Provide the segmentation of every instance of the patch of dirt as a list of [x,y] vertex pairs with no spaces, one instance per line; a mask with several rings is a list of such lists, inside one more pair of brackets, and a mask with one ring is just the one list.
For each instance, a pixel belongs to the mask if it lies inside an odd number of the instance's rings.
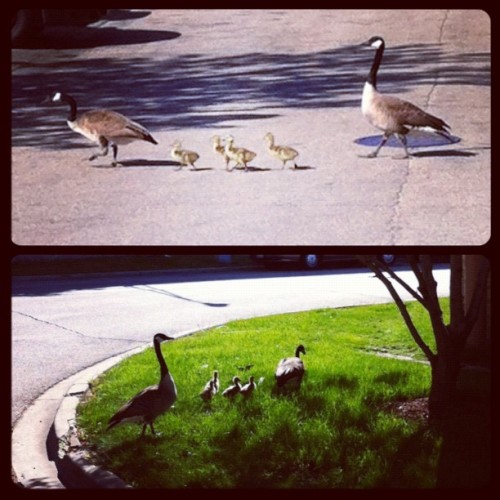
[[387,409],[398,416],[404,418],[408,420],[428,420],[428,398],[419,398],[414,400],[394,402],[387,405]]

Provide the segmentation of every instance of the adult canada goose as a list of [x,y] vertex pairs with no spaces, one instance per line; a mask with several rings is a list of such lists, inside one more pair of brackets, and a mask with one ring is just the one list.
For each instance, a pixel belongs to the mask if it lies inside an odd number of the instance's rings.
[[222,146],[222,142],[220,136],[216,135],[211,138],[211,139],[213,146],[213,150],[214,152],[223,156],[225,161],[226,166],[226,170],[228,169],[228,165],[230,160],[226,153],[225,152],[225,148],[223,144]]
[[382,94],[377,90],[377,74],[385,47],[385,41],[379,36],[375,36],[363,44],[377,49],[367,80],[364,86],[362,97],[362,113],[372,125],[383,131],[383,136],[379,146],[367,157],[375,157],[391,135],[396,135],[403,146],[405,151],[405,158],[409,157],[406,136],[413,128],[427,128],[453,142],[449,134],[449,125],[441,119],[426,112],[409,102],[395,97]]
[[300,359],[300,353],[306,354],[305,347],[301,344],[296,348],[295,357],[292,357],[281,359],[276,369],[275,376],[278,388],[289,387],[299,387],[305,372],[305,368],[302,359]]
[[177,140],[172,146],[171,155],[175,160],[179,161],[181,165],[178,170],[182,169],[183,165],[184,166],[190,165],[195,171],[196,169],[194,164],[199,158],[199,154],[193,151],[185,150],[181,150],[181,143]]
[[222,392],[222,396],[229,398],[232,398],[241,391],[241,381],[239,377],[238,376],[234,376],[232,380],[232,384],[228,387]]
[[108,430],[119,424],[127,422],[138,422],[143,424],[141,436],[144,436],[147,426],[149,424],[152,434],[155,434],[153,423],[156,418],[167,411],[177,399],[177,389],[173,378],[169,371],[166,363],[161,351],[161,342],[168,340],[173,340],[173,338],[161,333],[157,333],[154,337],[154,347],[160,368],[160,379],[159,384],[147,387],[140,392],[119,409],[110,419],[108,423]]
[[250,376],[249,378],[249,382],[241,387],[240,392],[241,395],[245,398],[247,398],[252,395],[255,389],[256,389],[256,385],[254,376]]
[[248,168],[247,164],[251,161],[256,157],[256,153],[244,148],[234,146],[234,137],[230,136],[226,138],[225,153],[230,159],[236,162],[236,167],[239,165],[244,165],[246,172]]
[[66,103],[70,109],[67,119],[68,126],[76,132],[84,136],[88,139],[100,145],[101,151],[89,157],[90,161],[108,154],[108,146],[111,146],[113,153],[113,159],[112,166],[118,166],[117,159],[118,145],[124,145],[136,140],[142,140],[154,144],[158,144],[146,128],[121,114],[111,110],[105,109],[98,109],[90,110],[78,116],[77,113],[77,103],[73,97],[62,92],[55,92],[44,101],[59,104]]
[[282,168],[284,169],[287,161],[294,161],[294,168],[298,168],[294,160],[299,154],[296,150],[290,147],[286,146],[279,146],[274,144],[274,137],[272,133],[267,133],[264,138],[268,146],[270,154],[283,162]]

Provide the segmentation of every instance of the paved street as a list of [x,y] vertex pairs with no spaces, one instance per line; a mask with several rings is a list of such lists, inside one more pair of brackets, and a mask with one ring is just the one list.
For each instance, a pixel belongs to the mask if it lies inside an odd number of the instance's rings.
[[[87,28],[51,28],[39,46],[12,51],[12,239],[19,245],[482,245],[490,237],[490,51],[491,21],[483,11],[286,10],[127,10],[110,12],[110,19]],[[377,159],[360,158],[373,148],[354,141],[371,142],[378,133],[360,114],[361,90],[374,54],[358,45],[376,33],[385,37],[387,46],[379,76],[379,90],[407,99],[448,122],[460,142],[451,145],[433,144],[413,150],[417,155],[408,160],[397,159],[401,148],[385,147]],[[76,96],[81,109],[109,106],[146,126],[160,144],[134,143],[119,149],[122,168],[108,168],[109,160],[86,161],[95,148],[65,125],[66,108],[41,106],[40,101],[53,90],[63,90]],[[250,172],[225,172],[223,160],[210,149],[212,135],[234,135],[236,144],[258,152]],[[282,170],[279,162],[268,155],[263,139],[266,132],[274,132],[277,141],[299,150],[298,170]],[[178,170],[170,155],[170,145],[176,140],[199,153],[198,171]]]
[[[13,281],[12,304],[12,418],[14,423],[30,403],[54,384],[98,362],[150,342],[154,333],[161,331],[176,336],[221,324],[231,320],[320,308],[390,302],[391,298],[383,285],[370,273],[355,268],[347,270],[328,270],[311,273],[244,271],[230,271],[214,273],[184,272],[180,273],[164,272],[106,274],[94,276],[15,277]],[[435,272],[440,296],[449,294],[449,271],[439,266]],[[414,284],[413,274],[398,266],[398,274],[410,284]]]

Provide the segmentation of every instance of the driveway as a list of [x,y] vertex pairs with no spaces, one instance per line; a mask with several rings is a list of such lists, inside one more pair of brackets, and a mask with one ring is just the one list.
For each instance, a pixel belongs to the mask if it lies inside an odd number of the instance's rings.
[[[479,245],[490,239],[490,176],[490,52],[491,24],[486,12],[471,10],[354,10],[187,10],[112,10],[109,19],[87,28],[56,28],[48,30],[40,46],[12,50],[12,240],[19,245]],[[436,142],[414,150],[415,156],[407,160],[396,159],[401,150],[386,146],[376,160],[363,158],[379,134],[363,118],[359,109],[362,87],[374,54],[358,45],[376,33],[385,36],[387,46],[379,77],[380,90],[405,98],[448,121],[460,142],[449,146]],[[40,106],[40,102],[52,89],[73,93],[83,111],[91,107],[110,107],[145,125],[160,144],[134,143],[118,149],[123,168],[109,168],[108,160],[86,161],[94,148],[66,127],[66,109]],[[212,151],[210,137],[233,135],[236,143],[258,153],[249,172],[225,172],[223,159]],[[281,164],[267,153],[263,139],[266,132],[274,132],[277,142],[299,150],[298,169],[281,169]],[[170,145],[176,140],[199,153],[198,171],[178,170],[170,155]]]

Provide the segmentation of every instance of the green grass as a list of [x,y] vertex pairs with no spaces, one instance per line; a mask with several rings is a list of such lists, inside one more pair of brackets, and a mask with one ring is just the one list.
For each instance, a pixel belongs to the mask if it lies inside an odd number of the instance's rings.
[[[423,364],[375,356],[373,350],[383,349],[400,354],[420,356],[394,304],[366,307],[323,310],[240,321],[161,345],[177,385],[179,396],[174,408],[156,421],[155,429],[162,434],[139,439],[140,427],[129,423],[105,432],[107,420],[125,401],[147,385],[157,382],[159,369],[152,349],[128,359],[102,376],[94,388],[94,396],[79,407],[78,423],[88,445],[100,463],[136,487],[289,488],[306,488],[434,487],[440,440],[421,422],[404,420],[386,410],[387,403],[427,396],[430,380],[429,367]],[[251,400],[229,402],[217,394],[210,407],[203,406],[198,394],[215,369],[220,370],[222,387],[228,385],[233,375],[242,374],[238,366],[253,365],[242,377],[264,378]],[[273,374],[278,359],[292,354],[299,343],[306,345],[305,361],[307,373],[300,391],[286,396],[275,394]],[[427,332],[426,341],[433,345],[426,315],[417,303],[408,305],[419,329]]]

